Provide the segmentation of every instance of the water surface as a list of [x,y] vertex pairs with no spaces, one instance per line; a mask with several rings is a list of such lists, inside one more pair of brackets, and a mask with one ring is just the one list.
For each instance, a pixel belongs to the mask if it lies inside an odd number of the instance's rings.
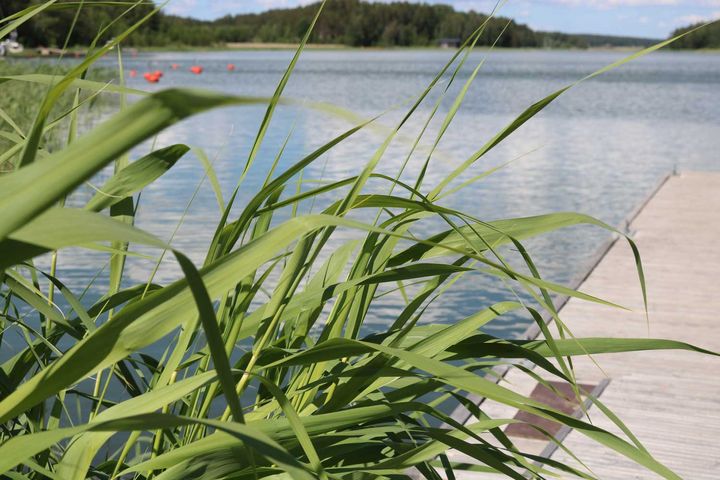
[[[487,220],[570,210],[591,214],[615,226],[672,170],[716,170],[720,168],[720,54],[659,52],[575,87],[486,156],[462,180],[513,159],[514,163],[459,193],[443,199],[444,204]],[[438,149],[423,187],[426,192],[530,104],[626,54],[617,51],[475,51],[449,91],[425,139],[430,144],[456,93],[479,61],[488,58]],[[285,94],[293,99],[334,103],[367,118],[385,112],[379,123],[394,127],[410,100],[420,93],[453,53],[449,51],[397,50],[383,51],[340,50],[304,52]],[[293,53],[275,50],[203,53],[153,53],[125,59],[126,70],[137,69],[141,75],[128,81],[132,87],[157,89],[175,86],[208,88],[239,95],[271,96]],[[169,240],[184,213],[185,219],[171,243],[201,264],[220,212],[208,182],[201,184],[185,215],[186,208],[204,174],[200,163],[190,154],[142,194],[138,225]],[[180,142],[203,148],[214,162],[226,198],[238,180],[264,111],[260,106],[216,110],[178,124],[132,154],[137,158],[151,147]],[[287,167],[352,125],[347,121],[312,109],[279,107],[256,164],[244,182],[238,202],[241,206],[257,189],[284,140],[291,135],[279,168]],[[589,268],[593,254],[609,234],[593,227],[574,227],[527,243],[544,277],[565,283]],[[502,284],[474,275],[459,282],[425,312],[427,321],[454,322],[496,301],[513,297]],[[338,179],[359,173],[383,139],[378,132],[355,135],[309,169],[304,179]],[[396,174],[438,95],[434,95],[418,112],[380,162],[378,172]],[[105,262],[103,255],[67,253],[61,274],[82,286]],[[401,297],[389,296],[371,315],[375,324],[390,323],[402,305]],[[527,321],[510,316],[488,327],[494,334],[513,335],[523,332]],[[154,263],[134,259],[127,264],[130,282],[146,281]],[[162,69],[166,74],[158,86],[148,86],[141,77],[143,71]],[[157,274],[156,281],[164,284],[179,276],[170,260]],[[413,180],[427,153],[415,154],[403,178]],[[413,233],[421,235],[437,231],[439,224],[431,222]],[[191,64],[201,64],[206,72],[196,77],[187,70]],[[387,185],[372,182],[368,191],[387,192]],[[235,72],[227,72],[227,63],[236,65]],[[170,69],[172,63],[181,65],[177,72]],[[339,232],[344,239],[353,232]]]

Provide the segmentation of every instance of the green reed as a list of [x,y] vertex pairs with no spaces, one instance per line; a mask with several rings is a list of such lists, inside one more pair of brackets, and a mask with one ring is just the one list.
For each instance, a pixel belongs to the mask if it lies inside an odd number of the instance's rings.
[[[672,347],[710,353],[680,342],[646,339],[586,339],[572,337],[552,303],[552,295],[567,295],[591,302],[614,304],[542,279],[521,241],[572,225],[588,224],[614,231],[599,220],[572,212],[489,222],[436,203],[445,194],[464,186],[455,180],[471,172],[479,182],[478,161],[573,85],[538,100],[434,186],[421,170],[412,186],[375,170],[411,118],[424,115],[443,123],[434,146],[448,129],[481,65],[461,88],[444,119],[437,108],[423,109],[433,91],[450,96],[444,82],[454,83],[484,25],[475,32],[392,127],[378,125],[377,119],[362,120],[281,172],[273,165],[255,165],[278,104],[293,102],[282,95],[312,29],[312,24],[271,98],[239,97],[195,90],[175,89],[149,94],[84,78],[88,70],[136,27],[99,48],[62,75],[4,76],[0,89],[19,83],[42,86],[47,93],[36,100],[33,120],[18,127],[11,141],[16,151],[12,172],[0,176],[0,296],[2,333],[20,331],[28,344],[0,366],[0,474],[10,479],[82,478],[199,479],[311,478],[330,479],[450,478],[463,469],[501,473],[508,478],[542,478],[551,470],[592,479],[592,473],[522,453],[503,432],[503,427],[518,420],[493,418],[467,402],[472,393],[568,426],[668,479],[679,477],[653,458],[631,434],[625,439],[497,384],[488,371],[521,358],[573,386],[578,396],[570,356]],[[131,163],[127,152],[177,122],[204,111],[230,106],[265,105],[266,111],[244,169],[267,168],[267,180],[244,205],[235,200],[241,186],[225,201],[209,161],[205,166],[224,212],[199,269],[184,254],[153,235],[134,226],[134,206],[141,191],[174,166],[190,149],[181,144],[161,148]],[[482,307],[474,314],[442,325],[422,323],[425,310],[460,278],[474,271],[527,294],[534,302],[507,301]],[[61,98],[74,91],[73,107],[98,93],[140,97],[82,136],[70,135],[64,148],[42,155],[41,140],[56,119],[51,114]],[[107,252],[111,281],[100,299],[89,305],[52,272],[43,271],[33,260],[75,246]],[[383,134],[372,155],[353,177],[298,192],[293,182],[308,168],[357,133],[371,128]],[[167,252],[177,259],[184,276],[167,286],[148,281],[124,288],[124,260],[131,244],[153,247],[158,259]],[[495,338],[481,332],[482,327],[509,312],[527,312],[545,335],[531,343]],[[363,337],[363,326],[385,290],[396,286],[407,295],[404,308],[384,331]],[[63,199],[105,167],[115,164],[113,175],[81,209],[64,207]],[[0,37],[35,15],[51,14],[53,8],[88,8],[81,3],[47,2],[32,6],[0,23]],[[412,230],[421,221],[434,218],[446,225],[434,235],[419,239]],[[467,405],[473,417],[462,425],[447,415],[448,405]],[[581,80],[586,80],[664,46],[667,41],[621,60]],[[476,459],[476,466],[457,465],[446,454],[451,448]],[[316,202],[329,206],[317,214],[299,214],[296,205]],[[366,194],[369,180],[385,183],[388,194]],[[354,221],[348,214],[361,209],[374,215],[375,222]],[[166,351],[158,358],[148,355],[146,347],[165,341]],[[506,255],[520,255],[528,274],[513,269]],[[335,234],[339,228],[356,230],[358,240],[344,241]],[[329,115],[356,116],[326,105],[312,105]],[[630,238],[642,288],[645,283],[639,254]],[[76,124],[78,109],[71,108],[63,118]],[[95,2],[94,9],[106,4],[133,6],[133,2]],[[119,395],[107,396],[111,383],[122,389]],[[409,147],[425,143],[422,132]],[[627,432],[618,418],[609,418]]]

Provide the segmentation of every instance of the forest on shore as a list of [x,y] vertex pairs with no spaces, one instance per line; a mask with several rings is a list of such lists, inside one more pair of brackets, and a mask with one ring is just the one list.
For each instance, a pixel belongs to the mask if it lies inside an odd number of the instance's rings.
[[[476,28],[489,19],[486,14],[473,11],[457,11],[450,5],[399,2],[375,3],[359,0],[331,0],[327,5],[309,41],[316,44],[337,44],[360,47],[435,46],[448,41],[452,43],[466,39]],[[209,47],[242,42],[285,43],[297,42],[308,28],[318,8],[316,3],[301,7],[271,10],[255,14],[228,15],[211,21],[206,21],[161,13],[151,17],[125,44],[140,47]],[[583,48],[600,47],[641,47],[655,43],[656,39],[536,31],[509,18],[495,17],[490,19],[478,43],[482,46],[492,45],[496,40],[499,47]],[[86,0],[77,18],[69,45],[89,45],[100,28],[108,27],[104,37],[108,39],[124,30],[152,11],[155,5],[151,1],[127,11],[127,6],[108,6],[106,2]],[[78,2],[71,0],[59,0],[57,9],[38,16],[20,27],[20,40],[28,47],[44,46],[57,47],[65,43],[67,28],[76,17]],[[716,24],[684,38],[675,46],[681,48],[720,48],[720,26]],[[42,0],[1,0],[0,16],[10,15]]]
[[[675,48],[694,49],[716,49],[720,48],[720,22],[715,22],[677,40],[673,45]],[[674,31],[671,36],[676,36],[694,29],[702,25],[702,23],[696,24],[681,28]]]

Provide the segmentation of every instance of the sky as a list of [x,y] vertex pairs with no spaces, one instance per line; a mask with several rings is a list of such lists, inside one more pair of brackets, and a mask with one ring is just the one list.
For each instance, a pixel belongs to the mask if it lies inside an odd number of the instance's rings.
[[[537,30],[553,30],[571,33],[592,33],[663,38],[676,28],[701,21],[720,18],[720,0],[508,0],[500,10],[501,15],[511,17]],[[314,2],[312,0],[171,0],[166,9],[169,13],[205,19],[212,19],[228,14],[259,12],[272,8],[285,8]],[[424,0],[424,3],[440,3],[453,5],[457,10],[474,10],[482,12],[490,12],[495,4],[494,0]]]

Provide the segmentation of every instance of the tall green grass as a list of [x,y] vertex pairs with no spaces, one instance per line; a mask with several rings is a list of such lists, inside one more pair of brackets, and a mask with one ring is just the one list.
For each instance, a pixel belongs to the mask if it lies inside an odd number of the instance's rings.
[[[376,124],[375,120],[362,121],[279,173],[274,165],[254,165],[307,37],[303,40],[272,97],[255,99],[180,88],[143,96],[83,136],[69,135],[66,147],[43,158],[37,150],[55,104],[67,92],[109,92],[125,97],[140,92],[83,79],[90,66],[113,46],[99,48],[61,78],[44,75],[4,77],[0,89],[15,81],[50,86],[32,123],[15,138],[20,153],[11,173],[0,176],[0,336],[19,331],[27,346],[0,365],[0,475],[9,479],[155,478],[200,479],[309,478],[330,479],[451,478],[465,467],[518,479],[545,477],[549,468],[588,479],[594,476],[554,461],[524,454],[503,432],[503,427],[518,420],[493,418],[469,404],[469,394],[485,397],[568,426],[668,479],[679,478],[650,455],[634,436],[620,437],[497,384],[487,371],[520,358],[575,386],[571,356],[661,348],[702,350],[676,341],[573,338],[552,304],[553,294],[568,295],[590,302],[611,303],[542,279],[521,241],[581,222],[612,230],[600,221],[574,212],[489,222],[436,203],[444,194],[464,186],[455,180],[476,168],[482,157],[569,88],[565,87],[532,105],[434,186],[423,175],[435,155],[431,154],[412,186],[374,171],[409,119],[424,114],[428,123],[441,109],[419,109],[434,91],[449,95],[442,82],[453,83],[483,25],[416,99],[398,123],[388,129],[363,168],[344,180],[297,193],[293,183],[302,172],[355,134]],[[224,210],[200,267],[152,234],[132,225],[139,193],[168,170],[189,150],[181,144],[159,149],[132,163],[126,155],[132,148],[183,119],[214,108],[266,104],[266,111],[244,169],[266,168],[268,177],[249,202],[237,205],[238,187],[227,201],[216,191]],[[475,314],[443,325],[422,323],[424,312],[461,277],[477,271],[530,296],[534,302],[509,301],[481,307]],[[106,251],[110,262],[110,281],[102,298],[89,305],[59,277],[38,267],[35,258],[60,253],[69,246]],[[184,278],[165,286],[148,281],[124,287],[124,260],[134,244],[154,247],[159,259],[167,252],[176,257]],[[539,325],[544,337],[531,343],[495,338],[481,332],[482,326],[513,311],[526,311]],[[407,297],[403,310],[385,330],[363,338],[363,327],[387,286],[398,286]],[[115,173],[83,208],[64,208],[63,199],[109,164]],[[57,6],[53,1],[34,6],[0,23],[0,36],[36,14],[48,14]],[[432,145],[438,145],[481,66],[477,67],[454,100]],[[413,236],[413,226],[427,218],[439,218],[446,227],[426,239]],[[319,200],[331,205],[317,214],[298,215],[296,205]],[[467,405],[474,416],[461,425],[446,413],[455,405]],[[477,460],[473,467],[454,464],[445,453],[453,448]],[[589,78],[664,46],[666,41],[594,73]],[[374,213],[375,223],[352,220],[348,214],[360,209]],[[516,272],[505,255],[520,255],[529,273]],[[369,180],[385,183],[387,194],[365,194]],[[359,240],[344,241],[335,234],[339,228],[358,231]],[[644,282],[639,253],[633,249],[643,292]],[[163,355],[151,356],[146,347],[164,345]]]
[[[48,85],[23,81],[3,82],[4,77],[21,78],[38,74],[48,77],[56,76],[61,77],[69,70],[64,64],[55,65],[31,60],[10,60],[0,60],[0,81],[2,92],[0,99],[0,165],[0,171],[5,172],[12,169],[21,150],[18,144],[32,125],[39,105],[37,100],[44,97],[48,90]],[[50,125],[41,139],[39,156],[57,150],[64,146],[68,135],[69,113],[74,107],[74,92],[68,92],[57,101],[50,114]],[[81,99],[83,113],[82,120],[90,124],[95,116],[94,112],[113,106],[111,97],[87,93]],[[109,81],[113,76],[112,72],[105,69],[95,69],[90,77],[96,82]]]

